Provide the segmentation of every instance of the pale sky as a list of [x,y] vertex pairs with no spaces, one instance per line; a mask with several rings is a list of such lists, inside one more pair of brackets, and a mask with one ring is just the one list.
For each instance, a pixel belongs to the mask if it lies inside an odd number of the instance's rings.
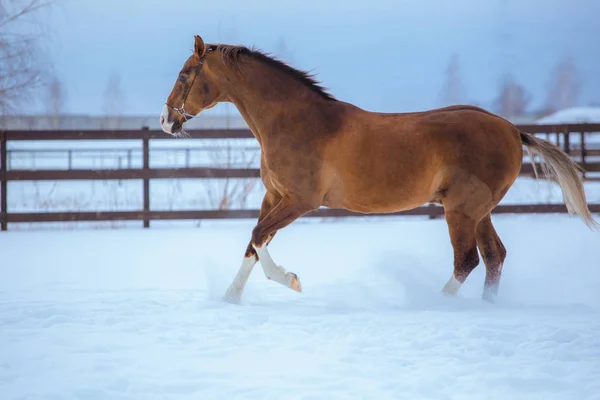
[[[579,99],[580,104],[600,103],[600,2],[596,0],[331,0],[282,1],[278,0],[213,0],[65,0],[48,18],[53,32],[48,50],[57,72],[67,88],[68,96],[65,112],[101,115],[105,101],[103,93],[111,72],[119,73],[125,98],[123,114],[158,114],[177,76],[179,69],[192,50],[194,34],[199,34],[209,43],[220,42],[253,46],[276,54],[296,67],[312,71],[337,98],[370,110],[396,112],[422,110],[437,107],[446,67],[452,52],[458,55],[468,103],[476,102],[489,109],[503,73],[511,73],[533,96],[532,106],[537,109],[544,101],[551,72],[557,61],[566,56],[574,57],[583,85]],[[278,54],[281,42],[285,43],[285,53]]]

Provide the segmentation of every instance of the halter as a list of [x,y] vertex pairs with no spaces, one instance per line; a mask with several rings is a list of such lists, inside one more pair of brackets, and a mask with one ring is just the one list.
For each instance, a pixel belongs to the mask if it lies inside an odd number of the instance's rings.
[[167,107],[171,108],[176,111],[187,121],[196,116],[186,112],[184,108],[187,98],[193,86],[194,82],[202,67],[205,59],[207,55],[212,49],[208,48],[204,54],[201,58],[199,63],[196,67],[194,72],[194,76],[190,84],[187,89],[183,98],[181,107],[177,108],[172,106],[167,103],[165,103]]

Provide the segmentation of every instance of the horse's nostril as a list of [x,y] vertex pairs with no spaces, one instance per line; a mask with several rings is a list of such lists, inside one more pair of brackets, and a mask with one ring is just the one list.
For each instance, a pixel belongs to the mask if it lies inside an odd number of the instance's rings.
[[165,120],[164,116],[161,116],[160,119],[160,124],[163,125]]

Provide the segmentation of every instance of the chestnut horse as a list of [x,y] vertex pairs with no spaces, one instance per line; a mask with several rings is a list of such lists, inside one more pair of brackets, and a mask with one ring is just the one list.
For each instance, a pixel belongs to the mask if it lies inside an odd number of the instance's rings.
[[260,260],[266,277],[299,292],[301,288],[298,276],[275,264],[266,247],[277,232],[305,214],[320,207],[341,208],[362,213],[386,213],[407,210],[429,203],[442,204],[454,254],[454,270],[442,293],[454,295],[470,273],[479,263],[478,248],[487,269],[482,298],[491,302],[496,297],[506,250],[494,228],[490,214],[518,177],[523,160],[523,144],[533,157],[541,157],[544,174],[560,184],[569,213],[578,215],[591,227],[599,227],[589,212],[578,165],[555,145],[519,130],[507,120],[474,106],[462,105],[411,113],[382,113],[370,112],[336,99],[325,91],[311,76],[259,51],[241,46],[205,44],[201,37],[195,35],[194,52],[184,63],[160,116],[160,123],[164,131],[176,137],[184,136],[183,123],[220,102],[231,102],[236,106],[261,146],[261,177],[266,189],[257,224],[254,228],[240,269],[224,297],[230,302],[238,302],[254,265]]

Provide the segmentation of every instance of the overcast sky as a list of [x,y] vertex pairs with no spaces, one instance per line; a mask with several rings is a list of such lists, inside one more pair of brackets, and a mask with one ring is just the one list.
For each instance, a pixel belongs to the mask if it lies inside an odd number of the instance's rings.
[[277,54],[285,43],[285,52],[279,55],[301,69],[312,70],[336,97],[370,110],[387,111],[413,111],[437,107],[447,62],[453,52],[458,54],[468,102],[490,108],[502,75],[509,72],[531,92],[535,109],[544,102],[551,71],[560,58],[573,56],[584,85],[578,102],[583,105],[600,101],[600,0],[337,0],[333,1],[229,0],[63,0],[47,19],[53,31],[48,49],[57,73],[68,90],[67,113],[102,114],[105,102],[104,90],[111,73],[119,73],[124,94],[123,114],[159,114],[181,66],[192,50],[194,34],[199,34],[208,42],[222,42],[254,46]]

